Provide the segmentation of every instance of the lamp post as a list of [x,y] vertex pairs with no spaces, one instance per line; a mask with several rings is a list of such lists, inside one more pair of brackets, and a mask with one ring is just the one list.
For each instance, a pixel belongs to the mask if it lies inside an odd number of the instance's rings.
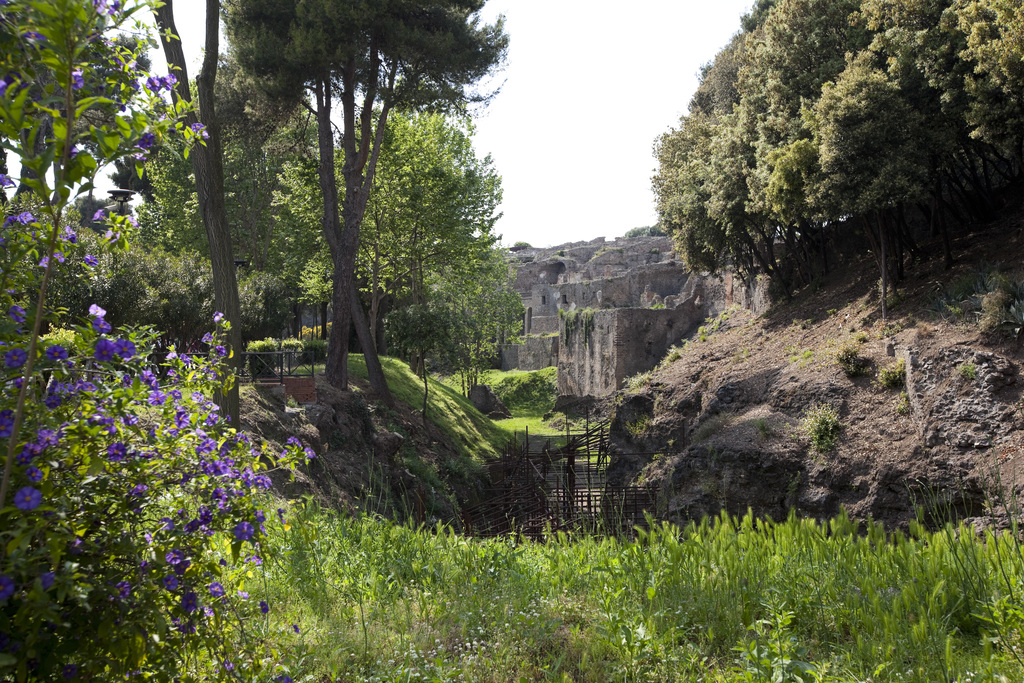
[[127,205],[135,193],[134,191],[126,189],[113,189],[108,191],[110,198],[118,205],[118,214],[124,216],[127,212]]

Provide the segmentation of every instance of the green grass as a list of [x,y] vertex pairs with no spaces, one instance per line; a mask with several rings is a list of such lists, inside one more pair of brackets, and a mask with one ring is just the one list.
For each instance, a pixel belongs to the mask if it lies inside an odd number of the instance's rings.
[[[507,371],[489,370],[481,373],[480,383],[490,385],[499,398],[513,414],[513,418],[494,422],[495,426],[502,431],[506,439],[515,435],[522,437],[528,429],[530,435],[545,436],[560,435],[562,431],[549,426],[550,419],[544,420],[543,416],[553,411],[557,393],[557,368],[549,367],[536,371]],[[451,376],[440,380],[458,394],[461,389],[458,376]]]
[[976,534],[972,528],[948,526],[933,533],[913,523],[909,534],[885,532],[879,524],[859,525],[842,516],[826,523],[792,518],[781,523],[723,516],[685,527],[662,526],[634,541],[559,535],[546,543],[468,539],[443,528],[417,530],[375,519],[339,517],[309,506],[297,513],[287,531],[275,527],[267,543],[284,552],[249,576],[244,588],[272,605],[268,617],[251,625],[250,643],[259,643],[295,681],[807,681],[1007,681],[1024,679],[1020,654],[1024,560],[1011,534]]
[[[469,400],[453,389],[429,377],[427,417],[444,432],[463,457],[479,462],[486,457],[496,457],[508,437],[508,433],[474,408]],[[395,358],[381,357],[381,362],[389,388],[396,399],[405,403],[418,412],[422,410],[424,389],[422,380],[413,373],[405,362]],[[349,354],[349,371],[353,376],[363,380],[367,379],[365,360],[361,354]]]

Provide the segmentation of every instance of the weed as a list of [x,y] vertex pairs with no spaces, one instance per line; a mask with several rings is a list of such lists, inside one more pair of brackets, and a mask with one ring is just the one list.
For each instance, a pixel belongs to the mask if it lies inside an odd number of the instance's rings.
[[732,358],[732,363],[737,364],[747,360],[750,356],[750,349],[745,347],[735,351]]
[[688,345],[688,340],[684,340],[681,345],[673,345],[667,352],[664,358],[659,363],[657,367],[659,369],[666,368],[674,362],[682,358],[683,353]]
[[906,368],[904,359],[901,359],[879,369],[876,383],[881,387],[889,389],[895,389],[903,387],[906,383]]
[[971,362],[965,362],[960,365],[957,370],[958,375],[963,379],[967,381],[973,381],[976,379],[977,369],[975,364]]
[[878,334],[878,338],[885,338],[894,336],[903,330],[903,325],[897,321],[885,323]]
[[762,441],[766,441],[773,435],[773,431],[767,419],[765,418],[759,418],[754,421],[754,425],[757,430]]
[[634,438],[640,438],[647,432],[651,424],[651,416],[644,414],[638,416],[635,420],[626,423],[626,431]]
[[910,414],[911,410],[911,406],[908,393],[904,391],[900,393],[895,402],[895,409],[898,415],[905,416]]
[[801,351],[794,345],[788,345],[785,350],[790,354],[789,359],[789,363],[799,363],[799,367],[802,368],[806,367],[814,359],[814,351],[811,349],[806,349]]
[[855,337],[839,344],[835,346],[833,353],[835,363],[841,367],[846,375],[851,378],[868,373],[868,365],[865,359],[860,357],[860,350],[862,342]]
[[834,316],[837,314],[838,310],[839,309],[833,308],[832,309],[828,309],[826,313],[830,317]]
[[649,371],[639,373],[625,379],[625,387],[629,392],[634,393],[641,391],[644,388],[649,385],[653,375],[653,371]]
[[812,449],[818,453],[827,453],[834,448],[843,430],[843,426],[840,420],[838,412],[833,406],[826,404],[820,404],[807,411],[801,424],[801,429],[810,439]]
[[705,419],[697,428],[694,432],[691,438],[691,443],[700,443],[705,441],[729,426],[735,421],[735,415],[728,413],[719,413]]

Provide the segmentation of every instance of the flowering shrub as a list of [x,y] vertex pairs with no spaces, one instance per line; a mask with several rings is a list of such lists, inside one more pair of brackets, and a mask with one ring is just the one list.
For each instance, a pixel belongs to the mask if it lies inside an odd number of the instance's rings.
[[[188,139],[201,139],[204,132],[179,125],[181,110],[162,100],[174,77],[158,78],[137,72],[134,53],[104,38],[138,11],[113,0],[21,0],[0,5],[0,140],[22,162],[21,182],[29,192],[4,205],[0,255],[0,434],[6,447],[0,495],[0,680],[142,678],[161,680],[257,675],[267,665],[257,656],[224,651],[232,629],[244,640],[248,621],[263,618],[270,606],[250,604],[238,578],[260,563],[266,526],[284,513],[267,509],[270,457],[229,426],[211,398],[233,380],[218,365],[231,351],[220,342],[227,325],[218,313],[204,354],[172,354],[158,366],[149,361],[157,334],[151,328],[113,330],[102,307],[93,304],[88,317],[76,324],[47,309],[46,291],[56,268],[72,267],[69,246],[78,242],[66,212],[74,194],[88,190],[99,166],[122,157],[141,159],[158,139],[177,130]],[[109,230],[101,248],[123,250],[130,219],[104,216]],[[308,454],[294,440],[279,460],[285,466]],[[86,254],[74,268],[96,264],[96,254]],[[15,180],[0,174],[0,186],[12,187]]]

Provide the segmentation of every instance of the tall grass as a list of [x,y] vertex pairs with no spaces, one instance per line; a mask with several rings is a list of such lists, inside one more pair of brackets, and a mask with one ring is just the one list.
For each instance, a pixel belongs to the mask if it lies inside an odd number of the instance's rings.
[[442,527],[418,530],[375,519],[339,517],[308,504],[286,531],[278,531],[268,542],[282,546],[284,560],[264,568],[264,582],[254,589],[273,606],[263,632],[270,650],[289,652],[300,662],[292,675],[296,680],[393,681],[533,681],[713,680],[722,681],[1024,681],[1020,654],[1023,562],[1011,535],[988,533],[978,536],[969,528],[950,526],[933,533],[915,524],[909,534],[887,532],[878,524],[859,525],[842,515],[825,524],[793,517],[781,523],[722,515],[682,529],[664,524],[631,541],[554,534],[547,543],[466,539]]

